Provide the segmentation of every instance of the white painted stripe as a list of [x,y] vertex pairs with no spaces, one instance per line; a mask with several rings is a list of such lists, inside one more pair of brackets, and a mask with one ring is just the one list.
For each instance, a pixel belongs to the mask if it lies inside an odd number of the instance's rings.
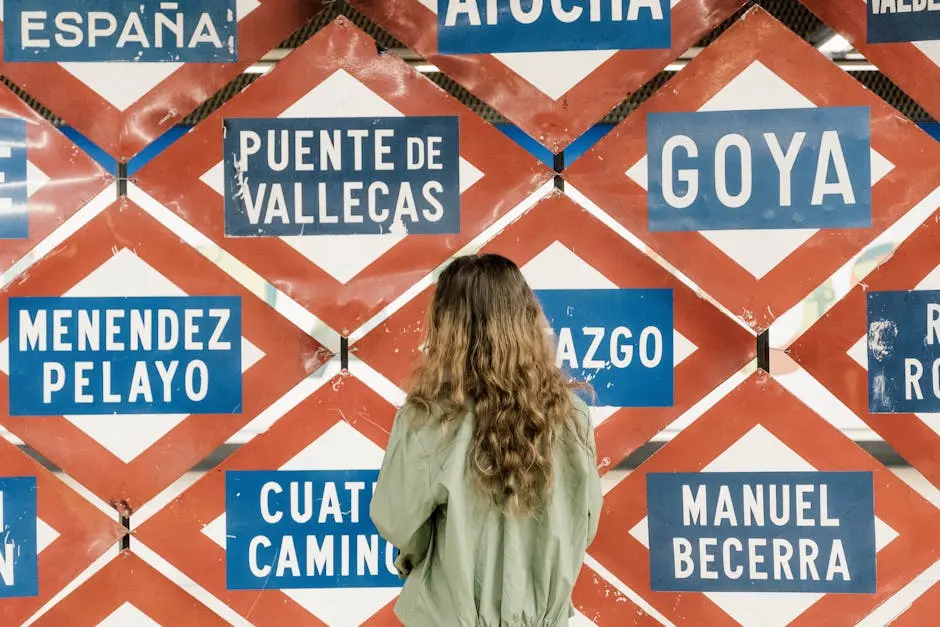
[[338,333],[283,292],[273,286],[242,262],[220,247],[213,241],[165,207],[155,199],[134,184],[128,184],[128,197],[158,221],[247,289],[251,291],[262,300],[266,300],[266,291],[271,290],[276,294],[274,309],[303,331],[309,334],[322,345],[334,353],[339,351],[340,343]]
[[253,627],[252,623],[248,621],[221,601],[192,579],[174,566],[139,540],[135,539],[133,544],[135,554],[176,585],[234,627]]
[[589,554],[585,557],[585,564],[592,569],[616,589],[665,627],[675,627],[675,625],[651,605],[641,596],[636,592],[625,584],[618,578]]
[[41,258],[60,245],[91,220],[114,202],[117,197],[116,185],[112,183],[39,243],[21,259],[5,272],[0,272],[0,288],[4,287],[20,274],[30,267]]

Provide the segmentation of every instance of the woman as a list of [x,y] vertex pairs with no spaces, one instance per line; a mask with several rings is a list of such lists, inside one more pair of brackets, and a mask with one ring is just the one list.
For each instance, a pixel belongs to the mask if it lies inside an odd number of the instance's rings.
[[594,440],[586,405],[571,391],[575,387],[555,365],[554,352],[540,306],[515,264],[499,255],[485,255],[457,258],[441,273],[429,312],[426,355],[404,407],[398,412],[371,506],[371,516],[381,535],[400,550],[396,565],[406,580],[395,611],[406,627],[562,627],[572,613],[571,593],[586,550],[596,534],[601,497]]

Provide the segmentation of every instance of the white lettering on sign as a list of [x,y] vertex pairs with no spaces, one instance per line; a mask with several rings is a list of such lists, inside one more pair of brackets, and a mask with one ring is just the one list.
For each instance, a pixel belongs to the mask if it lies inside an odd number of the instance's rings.
[[[275,565],[261,563],[259,556],[260,548],[272,548],[272,543],[268,537],[261,535],[253,537],[249,543],[249,570],[254,577],[265,578],[273,574],[278,577],[351,576],[354,567],[356,576],[378,575],[382,566],[391,574],[398,574],[394,562],[394,546],[385,542],[384,559],[380,566],[381,546],[379,534],[361,535],[356,536],[344,535],[329,535],[318,538],[313,535],[307,535],[300,554],[293,536],[285,535],[281,539]],[[351,556],[351,542],[355,540],[355,565]],[[337,551],[337,538],[339,546]]]
[[[289,535],[282,536],[274,565],[263,563],[259,556],[260,550],[273,547],[271,540],[265,535],[254,536],[249,543],[249,569],[254,577],[283,576],[350,576],[354,567],[356,576],[379,575],[380,570],[381,544],[385,544],[384,553],[384,567],[390,574],[397,574],[394,562],[394,547],[387,543],[381,543],[378,534],[323,534],[305,536],[305,544],[299,553],[293,536]],[[360,523],[360,497],[367,487],[364,481],[345,481],[339,487],[336,481],[323,482],[321,492],[315,494],[313,481],[290,481],[287,487],[288,497],[288,510],[278,509],[272,502],[272,495],[285,493],[284,486],[274,481],[269,481],[262,486],[259,495],[259,505],[262,518],[268,524],[277,525],[287,516],[296,524]],[[374,494],[375,483],[370,487]],[[340,504],[347,503],[347,509]],[[340,490],[346,491],[341,497]],[[351,549],[356,558],[351,557]]]
[[575,0],[508,0],[509,12],[500,12],[497,0],[451,0],[445,16],[445,26],[449,27],[457,25],[458,19],[464,19],[470,26],[479,26],[483,25],[481,7],[485,7],[486,25],[491,26],[499,24],[499,18],[505,18],[517,23],[525,25],[534,23],[544,14],[550,15],[557,21],[568,24],[584,19],[594,23],[604,20],[615,21],[636,21],[643,17],[654,20],[664,20],[664,14],[662,4],[663,0]]
[[927,326],[926,345],[934,345],[935,342],[940,343],[940,303],[928,303],[926,307]]
[[[185,309],[182,316],[172,309],[160,309],[155,312],[144,309],[105,309],[103,318],[99,310],[40,309],[32,311],[20,309],[18,347],[19,352],[59,353],[82,352],[119,353],[125,351],[231,351],[231,342],[221,339],[232,316],[228,309]],[[174,390],[178,388],[177,381],[182,381],[184,392],[191,401],[203,401],[209,392],[209,370],[204,360],[196,359],[184,363],[177,359],[148,361],[136,361],[128,388],[118,391],[114,390],[112,375],[113,360],[98,362],[77,360],[68,370],[63,362],[44,360],[42,368],[42,395],[44,404],[52,404],[55,394],[65,391],[70,382],[75,404],[92,404],[97,397],[108,403],[154,401],[155,390],[167,404],[172,402]],[[202,325],[213,330],[209,341],[203,342],[195,339]],[[100,383],[100,389],[91,390],[92,374]],[[128,341],[117,341],[119,336],[128,337]]]
[[916,13],[928,11],[940,11],[940,0],[868,0],[872,5],[873,14],[906,13]]
[[[21,45],[24,50],[50,48],[52,41],[61,48],[94,48],[104,45],[119,49],[131,46],[149,49],[193,49],[206,45],[223,50],[227,45],[219,35],[219,30],[208,12],[199,13],[198,17],[180,12],[180,2],[161,2],[152,20],[144,20],[139,11],[129,11],[126,15],[100,11],[67,11],[51,14],[47,11],[23,11],[20,15]],[[195,18],[195,24],[186,22]]]
[[[724,576],[733,580],[745,575],[752,580],[770,580],[832,581],[837,577],[845,581],[851,581],[844,545],[840,539],[832,539],[826,562],[817,564],[822,553],[818,541],[806,538],[791,540],[780,538],[730,538],[702,537],[695,542],[685,537],[673,537],[674,572],[677,579],[688,579],[697,573],[702,580],[719,580],[718,563]],[[736,502],[728,485],[720,485],[712,510],[708,509],[707,487],[699,484],[694,492],[691,485],[682,484],[683,526],[718,527],[785,527],[792,524],[798,527],[840,527],[840,520],[830,516],[828,486],[807,484],[788,485],[766,484],[744,485],[740,500]],[[735,502],[743,503],[743,507],[736,509]],[[813,509],[817,510],[816,516],[808,513]]]
[[[270,129],[263,134],[253,130],[240,130],[238,137],[239,151],[236,162],[239,184],[238,198],[243,201],[249,224],[362,224],[367,214],[372,223],[415,223],[422,219],[433,224],[444,218],[443,187],[442,181],[432,180],[416,185],[404,180],[394,190],[384,181],[342,181],[342,205],[331,212],[327,199],[329,183],[323,180],[312,184],[294,180],[285,191],[285,184],[261,182],[252,191],[246,183],[250,178],[250,156],[263,155],[266,169],[275,172],[323,172],[364,171],[364,155],[372,153],[375,171],[443,171],[442,150],[443,136],[406,137],[404,155],[398,164],[391,159],[395,129],[321,129],[317,131],[309,129]],[[316,196],[317,212],[304,213],[305,192]],[[419,210],[418,198],[424,199],[423,208]]]
[[[714,174],[713,189],[718,200],[728,208],[741,208],[751,199],[754,179],[751,145],[747,138],[736,133],[722,135],[716,145],[714,155]],[[695,168],[675,168],[677,152],[688,160],[699,159],[699,151],[694,139],[685,135],[676,135],[664,141],[662,151],[662,196],[670,206],[679,209],[687,208],[695,202],[700,192],[699,170]],[[836,131],[826,130],[819,137],[819,150],[810,202],[814,206],[821,206],[826,196],[832,195],[841,196],[844,204],[856,204],[855,195],[839,136]],[[793,202],[791,173],[797,157],[804,145],[806,133],[797,131],[786,143],[786,151],[775,133],[764,133],[763,138],[775,162],[780,183],[780,206],[791,206]],[[738,189],[732,191],[729,186],[729,172],[732,164],[736,164]],[[677,192],[677,183],[682,183],[686,190],[681,194]]]
[[15,545],[5,539],[9,536],[5,531],[4,506],[4,493],[0,490],[0,533],[3,537],[3,545],[0,551],[0,583],[6,586],[11,586],[15,585],[15,566],[14,561]]
[[[921,380],[924,375],[924,364],[920,359],[914,358],[905,358],[904,365],[905,387],[905,400],[924,400],[924,394],[921,384]],[[940,399],[940,358],[934,360],[929,368],[930,372],[930,391],[936,399]]]
[[[934,359],[929,365],[920,359],[912,357],[906,357],[904,361],[904,388],[905,400],[924,400],[925,396],[921,381],[927,369],[930,373],[930,378],[928,391],[932,394],[934,398],[940,399],[940,358]],[[926,320],[926,336],[924,340],[924,346],[933,346],[940,343],[940,303],[927,303],[925,308]]]
[[633,341],[633,332],[628,328],[620,326],[613,329],[609,335],[604,327],[585,327],[581,329],[582,337],[591,337],[591,342],[580,361],[571,327],[563,327],[559,329],[556,350],[556,363],[558,367],[567,366],[574,369],[600,369],[612,365],[616,368],[626,368],[632,363],[636,346],[639,345],[639,358],[642,365],[647,368],[654,368],[661,363],[663,355],[663,340],[661,331],[655,327],[645,327],[641,332],[638,341]]
[[[316,523],[321,524],[331,522],[342,524],[346,522],[353,523],[360,522],[359,506],[361,492],[367,488],[365,482],[347,481],[342,484],[351,505],[350,512],[344,512],[336,482],[324,482],[322,493],[314,494],[314,483],[310,481],[298,482],[293,480],[288,486],[290,517],[294,522],[302,524],[310,522],[316,513]],[[259,497],[263,521],[274,525],[280,522],[284,515],[284,511],[272,511],[271,495],[283,493],[283,488],[278,482],[270,481],[262,486]],[[318,502],[319,508],[314,507]]]

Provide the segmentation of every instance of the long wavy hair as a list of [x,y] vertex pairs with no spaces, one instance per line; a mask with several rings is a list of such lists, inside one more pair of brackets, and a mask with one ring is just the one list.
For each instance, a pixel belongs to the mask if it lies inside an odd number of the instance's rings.
[[570,390],[584,385],[570,380],[556,365],[554,349],[542,309],[517,266],[503,256],[488,254],[456,258],[440,275],[428,316],[425,355],[415,374],[408,402],[424,411],[418,414],[447,426],[469,415],[468,408],[474,409],[473,438],[466,462],[480,489],[507,513],[530,514],[539,509],[550,495],[554,476],[554,448],[559,437],[567,428],[584,439],[573,411]]

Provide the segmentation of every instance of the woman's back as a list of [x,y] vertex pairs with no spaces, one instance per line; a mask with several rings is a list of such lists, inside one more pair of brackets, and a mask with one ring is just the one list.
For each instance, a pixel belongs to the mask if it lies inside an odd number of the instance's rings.
[[524,516],[507,514],[479,489],[474,478],[467,472],[467,460],[473,440],[473,410],[445,431],[439,424],[424,420],[415,428],[415,409],[407,406],[397,417],[382,473],[372,503],[372,518],[383,536],[402,550],[397,564],[408,577],[395,612],[407,627],[560,627],[567,624],[571,609],[571,593],[586,550],[596,532],[601,496],[587,407],[578,399],[573,401],[575,418],[572,422],[582,433],[561,433],[555,451],[552,495],[539,512]]
[[576,386],[559,369],[542,309],[516,264],[496,254],[456,258],[440,275],[429,312],[425,353],[407,402],[397,418],[372,504],[373,518],[379,531],[401,551],[397,564],[407,580],[395,611],[408,627],[559,627],[569,620],[571,592],[586,550],[596,531],[601,499],[593,436],[586,405],[571,392]]

